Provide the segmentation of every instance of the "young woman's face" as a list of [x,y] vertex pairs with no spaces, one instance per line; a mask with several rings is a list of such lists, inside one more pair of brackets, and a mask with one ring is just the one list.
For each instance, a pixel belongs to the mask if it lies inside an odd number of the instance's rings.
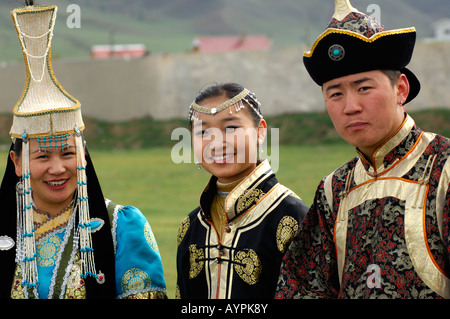
[[[265,139],[267,124],[262,119],[257,127],[252,117],[250,107],[246,105],[245,108],[236,113],[234,106],[233,106],[213,115],[209,114],[200,113],[198,119],[193,121],[192,126],[194,154],[202,167],[211,174],[216,176],[220,182],[226,183],[235,181],[246,176],[256,167],[258,143],[262,143]],[[204,107],[213,108],[218,106],[229,99],[225,96],[209,97],[198,104]]]
[[[73,198],[74,193],[77,187],[77,160],[75,142],[75,137],[71,136],[68,140],[69,145],[68,148],[48,148],[40,151],[39,146],[37,141],[30,139],[30,155],[29,164],[33,203],[35,204],[38,209],[48,213],[51,215],[56,214],[63,210],[70,202]],[[15,166],[17,176],[22,176],[22,162],[20,157],[15,156],[13,150],[10,154]]]

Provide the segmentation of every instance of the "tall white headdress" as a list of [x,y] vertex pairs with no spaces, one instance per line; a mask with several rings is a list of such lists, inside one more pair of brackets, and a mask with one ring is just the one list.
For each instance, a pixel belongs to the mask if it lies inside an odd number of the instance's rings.
[[34,5],[15,9],[11,13],[23,52],[26,70],[26,82],[21,96],[13,110],[13,122],[10,133],[13,140],[22,139],[22,179],[17,188],[18,218],[19,223],[18,228],[22,233],[18,247],[18,260],[22,266],[23,284],[36,290],[38,283],[33,216],[32,190],[30,182],[29,159],[29,142],[31,138],[38,141],[40,149],[51,148],[63,148],[67,146],[69,136],[75,135],[77,158],[77,175],[78,183],[75,210],[78,210],[78,218],[79,248],[83,262],[82,276],[89,276],[98,277],[95,268],[92,245],[87,190],[86,169],[84,143],[82,133],[84,126],[81,113],[80,102],[66,92],[56,79],[51,63],[51,48],[57,10],[56,6]]

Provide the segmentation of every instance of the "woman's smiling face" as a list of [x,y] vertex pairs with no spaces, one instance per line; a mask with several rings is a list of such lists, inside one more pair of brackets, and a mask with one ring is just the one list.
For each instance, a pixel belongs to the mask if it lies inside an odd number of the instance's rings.
[[[250,107],[246,105],[245,108],[239,111],[234,111],[234,106],[230,107],[231,112],[227,109],[215,114],[210,114],[200,113],[198,119],[193,121],[192,126],[194,153],[201,166],[210,173],[218,178],[220,182],[226,183],[240,179],[246,176],[256,167],[257,157],[257,150],[258,140],[263,141],[266,133],[266,124],[264,120],[261,120],[257,128],[251,113]],[[229,99],[227,96],[222,95],[207,98],[200,102],[201,106],[211,108],[215,108]]]
[[[33,202],[38,209],[48,213],[51,215],[56,214],[63,210],[71,201],[77,186],[77,157],[75,143],[75,137],[71,136],[68,140],[68,147],[48,147],[44,150],[39,148],[38,142],[34,139],[30,139],[29,151],[30,155],[29,163],[30,175],[30,180],[32,191]],[[22,176],[22,164],[21,157],[16,156],[13,151],[10,153],[15,166],[17,176]]]

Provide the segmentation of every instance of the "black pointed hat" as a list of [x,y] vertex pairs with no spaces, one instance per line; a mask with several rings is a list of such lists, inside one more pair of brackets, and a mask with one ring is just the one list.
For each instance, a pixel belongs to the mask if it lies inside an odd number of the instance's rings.
[[372,18],[352,7],[348,0],[335,0],[335,12],[325,31],[317,38],[310,51],[305,52],[303,56],[304,65],[314,81],[319,85],[336,78],[352,74],[374,70],[398,70],[405,74],[410,84],[410,91],[405,103],[407,103],[417,96],[420,90],[420,83],[416,76],[406,67],[411,60],[416,38],[416,31],[414,27],[386,31],[382,25]]

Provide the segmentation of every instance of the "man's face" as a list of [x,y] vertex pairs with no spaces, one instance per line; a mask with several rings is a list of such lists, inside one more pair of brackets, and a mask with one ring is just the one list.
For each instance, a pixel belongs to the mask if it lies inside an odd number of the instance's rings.
[[400,127],[404,119],[404,109],[403,104],[409,92],[409,86],[407,78],[403,74],[398,78],[397,83],[393,86],[388,76],[379,70],[374,70],[345,76],[328,81],[322,86],[325,103],[328,113],[339,135],[350,144],[358,148],[370,161],[376,149],[388,139],[395,134]]

